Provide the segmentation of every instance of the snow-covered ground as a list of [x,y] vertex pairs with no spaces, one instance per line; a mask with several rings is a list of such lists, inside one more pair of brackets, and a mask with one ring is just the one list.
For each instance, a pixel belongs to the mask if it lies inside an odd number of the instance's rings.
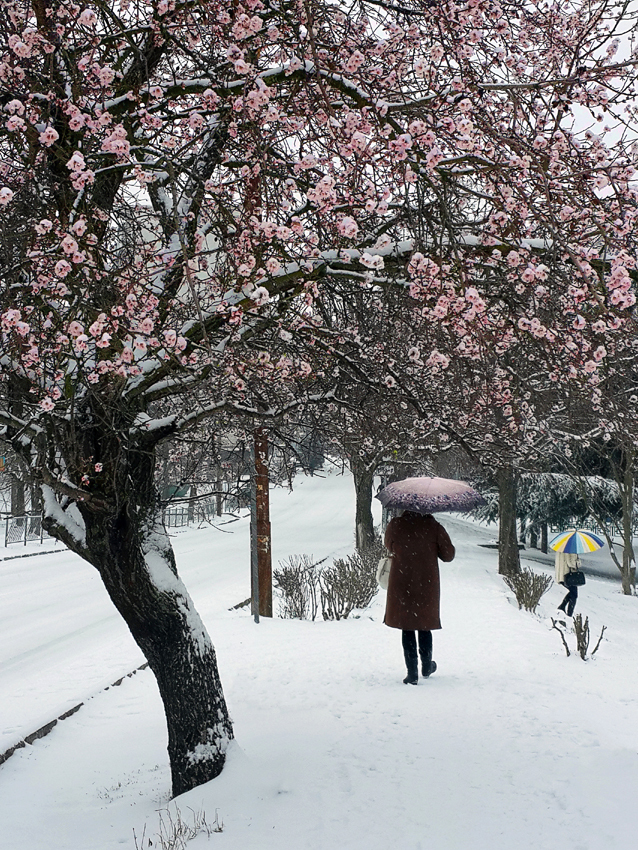
[[[405,686],[400,634],[383,626],[383,592],[359,618],[340,622],[263,620],[256,626],[246,609],[229,610],[249,595],[248,520],[177,534],[174,540],[180,571],[216,645],[221,676],[237,734],[221,777],[169,804],[170,781],[162,707],[152,675],[146,670],[105,691],[101,689],[144,661],[91,568],[66,552],[0,562],[0,752],[80,701],[85,705],[40,741],[17,751],[0,768],[0,846],[5,850],[109,850],[137,846],[156,847],[159,821],[178,806],[185,821],[203,809],[210,824],[217,817],[224,831],[195,838],[187,847],[232,850],[304,849],[497,850],[628,850],[636,845],[635,797],[638,784],[638,599],[621,596],[619,583],[590,576],[580,595],[579,610],[589,616],[594,643],[603,624],[609,628],[594,660],[567,657],[549,619],[565,591],[554,585],[544,598],[537,616],[519,610],[496,572],[496,552],[477,545],[491,540],[495,532],[447,515],[442,518],[457,547],[456,561],[442,566],[442,629],[434,639],[437,674],[417,687]],[[327,478],[297,479],[293,494],[279,489],[271,494],[274,563],[290,554],[337,555],[352,549],[354,503],[351,479],[330,474]],[[530,564],[539,571],[550,568],[536,561]]]

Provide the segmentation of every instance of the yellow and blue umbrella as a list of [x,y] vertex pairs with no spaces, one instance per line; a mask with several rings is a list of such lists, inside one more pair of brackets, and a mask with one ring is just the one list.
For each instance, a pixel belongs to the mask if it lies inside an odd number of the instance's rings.
[[604,542],[599,536],[588,530],[576,530],[572,529],[560,533],[553,538],[549,544],[550,548],[555,551],[560,552],[578,554],[587,554],[596,551],[604,546]]

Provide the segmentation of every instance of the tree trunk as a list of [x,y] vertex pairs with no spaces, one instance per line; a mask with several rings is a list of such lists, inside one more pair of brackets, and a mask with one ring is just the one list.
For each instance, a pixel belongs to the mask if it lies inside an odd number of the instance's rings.
[[356,498],[355,525],[355,535],[356,547],[359,552],[363,552],[371,548],[375,542],[374,524],[372,512],[373,485],[375,465],[367,465],[361,460],[353,457],[349,463],[353,474]]
[[624,595],[631,595],[635,587],[636,571],[633,544],[634,483],[633,462],[633,453],[628,449],[624,459],[623,479],[621,488],[622,510],[623,544],[623,554],[621,574],[622,590]]
[[[76,505],[82,518],[76,522],[63,512],[51,489],[43,486],[44,527],[97,568],[111,599],[128,626],[157,680],[168,726],[168,749],[172,778],[172,794],[176,796],[216,777],[224,766],[227,746],[234,736],[220,681],[214,648],[205,628],[177,572],[173,551],[163,523],[160,501],[153,482],[155,455],[152,449],[129,451],[125,460],[121,454],[115,471],[106,468],[96,483],[108,497],[102,502],[81,502]],[[79,446],[78,455],[83,458],[87,449]]]
[[42,510],[41,500],[39,488],[35,486],[30,486],[30,509],[31,513],[36,515],[40,515]]
[[529,547],[534,549],[538,548],[538,526],[531,526],[529,532]]
[[541,544],[540,548],[543,553],[547,554],[549,550],[548,525],[545,521],[541,526]]
[[516,517],[516,476],[514,468],[510,466],[499,470],[497,475],[499,490],[499,575],[510,575],[520,572],[520,560],[517,536]]
[[189,500],[187,504],[187,521],[188,525],[194,524],[195,519],[196,507],[197,489],[196,485],[191,485],[189,495]]
[[11,515],[15,517],[25,516],[25,487],[23,481],[15,477],[11,478]]
[[251,483],[251,562],[252,614],[267,617],[273,617],[272,590],[272,549],[269,498],[268,439],[266,429],[258,428],[254,430],[253,452],[254,466]]
[[215,486],[216,490],[215,499],[215,503],[216,507],[215,511],[217,517],[221,517],[223,509],[222,483],[223,481],[222,468],[218,465],[216,468],[216,482]]

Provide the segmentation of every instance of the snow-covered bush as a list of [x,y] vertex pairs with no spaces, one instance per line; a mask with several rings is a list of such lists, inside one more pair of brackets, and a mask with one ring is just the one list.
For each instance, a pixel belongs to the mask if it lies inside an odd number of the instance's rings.
[[282,618],[305,619],[315,620],[318,610],[319,586],[319,572],[317,568],[323,561],[315,562],[311,555],[292,555],[286,560],[279,562],[279,568],[273,571],[275,585],[280,591],[282,600],[281,613]]
[[294,555],[279,563],[279,568],[273,571],[274,582],[281,595],[280,613],[283,618],[291,618],[315,620],[320,605],[323,620],[335,620],[346,619],[353,610],[367,607],[378,590],[376,579],[376,567],[383,550],[380,539],[376,544],[363,554],[356,552],[343,558],[335,559],[331,566],[320,568],[325,560],[315,562],[311,555]]
[[[573,630],[576,640],[576,649],[582,660],[587,660],[587,653],[589,648],[590,638],[590,634],[589,621],[587,615],[583,621],[582,614],[578,614],[573,617]],[[552,618],[552,628],[559,632],[563,646],[566,652],[568,658],[571,654],[569,645],[566,639],[565,631],[560,626],[565,624]],[[600,646],[607,627],[603,625],[596,644],[590,655],[593,658]]]
[[342,559],[335,559],[332,566],[324,569],[321,574],[320,583],[320,593],[323,619],[335,620],[346,619],[354,609],[367,607],[379,589],[376,580],[376,564],[371,569],[371,557],[363,557],[358,551]]
[[528,568],[523,568],[520,572],[512,575],[504,576],[504,580],[508,587],[514,592],[518,605],[519,609],[524,608],[534,614],[541,598],[547,591],[553,582],[549,575],[539,574]]
[[[576,638],[577,650],[582,660],[587,660],[587,653],[589,648],[590,638],[590,633],[588,617],[583,620],[582,614],[578,614],[573,617],[573,623],[574,633]],[[603,626],[599,637],[595,647],[591,654],[591,658],[596,653],[601,643],[606,626]]]

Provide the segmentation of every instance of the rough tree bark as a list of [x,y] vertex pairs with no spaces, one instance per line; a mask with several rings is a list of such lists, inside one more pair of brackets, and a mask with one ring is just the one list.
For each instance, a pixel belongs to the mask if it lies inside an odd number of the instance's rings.
[[16,477],[12,477],[11,482],[11,515],[14,517],[20,517],[24,516],[26,511],[25,502],[25,489],[24,482]]
[[510,575],[520,572],[520,560],[517,535],[516,520],[516,473],[512,466],[507,466],[499,470],[497,475],[499,491],[499,575]]
[[375,536],[372,512],[373,484],[376,462],[371,463],[353,456],[350,460],[350,467],[353,474],[356,498],[355,523],[355,533],[356,547],[359,552],[366,551],[374,545]]
[[[178,574],[171,544],[163,524],[160,498],[154,481],[155,447],[153,439],[135,442],[100,426],[107,420],[107,409],[98,412],[88,410],[83,428],[70,429],[59,441],[64,447],[64,462],[67,467],[76,467],[87,459],[104,460],[102,471],[90,474],[86,498],[76,502],[76,510],[66,511],[44,476],[43,491],[44,527],[97,569],[112,601],[127,624],[157,680],[166,715],[173,796],[179,795],[220,774],[233,731],[220,681],[213,644]],[[115,451],[114,442],[120,443],[120,451]]]
[[541,543],[540,548],[543,553],[547,554],[548,552],[549,541],[548,538],[548,526],[546,522],[541,524]]
[[621,493],[622,509],[623,553],[621,571],[621,578],[623,594],[631,595],[635,588],[636,576],[635,556],[633,546],[634,493],[634,476],[633,465],[634,455],[632,449],[626,449],[623,454],[622,481],[618,481]]

